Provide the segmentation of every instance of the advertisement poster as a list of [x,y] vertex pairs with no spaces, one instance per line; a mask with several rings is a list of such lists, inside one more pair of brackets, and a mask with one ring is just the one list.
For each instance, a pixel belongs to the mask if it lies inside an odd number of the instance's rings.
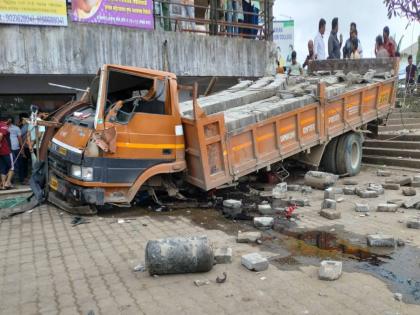
[[37,25],[54,26],[67,26],[67,17],[66,0],[0,0],[0,23],[9,24]]
[[288,20],[286,21],[273,21],[273,40],[276,46],[275,48],[280,47],[281,54],[284,59],[290,52],[290,45],[294,46],[294,20]]
[[153,8],[153,0],[72,0],[72,20],[76,22],[80,22],[100,24],[106,24],[131,27],[135,28],[154,29]]

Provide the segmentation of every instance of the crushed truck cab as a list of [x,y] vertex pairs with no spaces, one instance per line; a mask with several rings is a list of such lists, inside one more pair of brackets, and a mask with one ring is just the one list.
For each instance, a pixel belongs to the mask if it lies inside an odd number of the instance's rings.
[[101,70],[98,77],[91,88],[85,106],[67,116],[62,125],[51,140],[48,155],[50,199],[63,208],[76,207],[86,204],[96,205],[113,204],[128,204],[147,180],[158,174],[167,174],[184,170],[186,166],[184,155],[184,138],[178,106],[178,89],[175,75],[171,73],[110,65],[106,65]]
[[[80,213],[89,213],[90,205],[99,206],[110,204],[122,206],[128,205],[140,191],[164,187],[167,192],[176,190],[178,183],[185,182],[206,191],[234,181],[243,176],[264,168],[276,169],[276,164],[291,156],[316,167],[321,164],[325,170],[332,173],[354,175],[358,173],[361,165],[363,136],[361,131],[372,127],[389,114],[395,104],[399,60],[395,58],[378,59],[313,61],[309,66],[308,77],[289,77],[282,75],[261,78],[256,81],[245,80],[226,90],[207,96],[196,98],[197,88],[190,88],[194,100],[179,103],[178,90],[188,88],[177,85],[176,76],[171,73],[138,68],[109,65],[103,66],[88,91],[79,102],[67,104],[55,119],[60,126],[56,132],[52,126],[48,128],[41,149],[48,145],[48,166],[49,200],[65,210]],[[172,180],[176,176],[177,185]]]

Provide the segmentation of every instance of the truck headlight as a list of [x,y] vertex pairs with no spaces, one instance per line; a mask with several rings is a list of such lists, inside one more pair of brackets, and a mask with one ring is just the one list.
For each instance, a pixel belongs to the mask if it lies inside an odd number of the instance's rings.
[[92,181],[93,179],[93,168],[91,167],[82,167],[82,179],[88,181]]
[[71,176],[78,178],[81,178],[82,176],[82,170],[81,166],[76,165],[72,165],[71,168]]

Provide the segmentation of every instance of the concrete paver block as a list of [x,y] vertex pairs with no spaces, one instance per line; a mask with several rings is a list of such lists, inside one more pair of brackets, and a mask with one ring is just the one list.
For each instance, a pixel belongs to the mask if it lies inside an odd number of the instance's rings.
[[420,218],[418,217],[414,217],[407,220],[407,227],[413,229],[420,229]]
[[358,212],[369,212],[370,210],[369,204],[360,203],[356,203],[355,206],[355,211]]
[[227,208],[235,208],[233,209],[241,208],[242,206],[242,202],[241,200],[229,199],[225,199],[227,200],[223,200],[223,206]]
[[251,271],[257,271],[257,272],[266,270],[268,267],[269,263],[267,259],[262,256],[258,253],[251,253],[249,254],[243,255],[241,258],[241,264]]
[[321,263],[319,271],[319,279],[324,280],[330,280],[328,281],[337,280],[342,274],[342,262],[339,261],[325,260],[321,262]]
[[399,190],[401,186],[399,185],[401,184],[395,183],[385,183],[382,185],[384,189],[391,190]]
[[377,205],[377,212],[396,212],[398,210],[399,206],[397,204],[387,203],[381,203]]
[[389,177],[393,174],[390,171],[386,170],[379,169],[378,171],[377,169],[377,176],[384,177]]
[[375,247],[394,247],[395,245],[395,239],[394,237],[390,235],[378,234],[372,234],[367,236],[367,242],[368,246]]
[[300,191],[301,189],[301,185],[295,184],[290,184],[287,186],[287,190],[290,191]]
[[334,209],[322,209],[320,212],[320,214],[321,216],[331,220],[333,220],[341,218],[341,211]]
[[281,183],[280,183],[275,186],[272,191],[272,197],[278,199],[285,198],[287,193],[287,183],[285,182]]
[[324,190],[324,199],[330,199],[335,200],[335,191],[333,187],[330,187]]
[[324,200],[322,204],[322,209],[336,209],[336,200],[332,199],[324,199]]
[[403,195],[406,196],[415,196],[416,194],[416,189],[412,187],[404,187],[402,190]]
[[256,231],[248,232],[243,232],[239,231],[238,233],[237,240],[238,243],[253,243],[260,239],[262,235],[261,232]]
[[254,217],[253,222],[255,227],[260,228],[270,228],[273,226],[274,222],[274,218],[270,217]]
[[233,253],[232,248],[228,247],[222,247],[220,248],[216,248],[216,250],[214,252],[214,258],[216,263],[219,264],[227,264],[232,262],[232,255]]

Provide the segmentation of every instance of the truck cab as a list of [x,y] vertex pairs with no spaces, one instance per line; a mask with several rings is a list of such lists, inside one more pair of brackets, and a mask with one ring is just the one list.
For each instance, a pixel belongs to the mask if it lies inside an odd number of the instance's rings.
[[50,201],[65,209],[82,206],[86,204],[100,205],[116,203],[121,204],[130,203],[145,182],[156,175],[183,171],[185,167],[183,130],[178,107],[178,88],[175,74],[166,72],[112,65],[104,65],[93,82],[89,92],[83,97],[86,104],[66,117],[63,124],[51,140],[48,154]]

